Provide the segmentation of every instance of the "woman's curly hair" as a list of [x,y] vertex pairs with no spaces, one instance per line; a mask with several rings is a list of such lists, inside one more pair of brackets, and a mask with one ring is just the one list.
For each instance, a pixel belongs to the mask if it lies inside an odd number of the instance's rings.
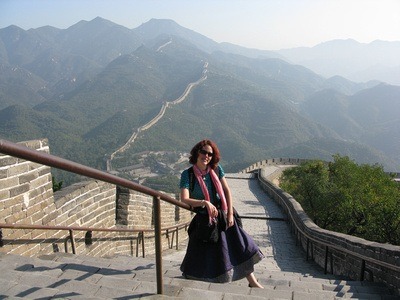
[[203,149],[204,146],[209,145],[213,150],[213,155],[209,165],[212,169],[216,169],[220,160],[220,152],[217,146],[213,141],[206,139],[204,139],[196,144],[192,149],[190,153],[189,161],[192,165],[196,164],[199,154],[199,150]]

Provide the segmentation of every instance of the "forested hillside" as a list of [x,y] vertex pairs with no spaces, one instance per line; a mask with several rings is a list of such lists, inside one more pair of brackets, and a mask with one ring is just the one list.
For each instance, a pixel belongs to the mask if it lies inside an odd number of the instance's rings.
[[[221,147],[223,163],[226,171],[237,171],[257,161],[271,157],[329,158],[336,153],[348,155],[361,162],[382,164],[387,168],[397,168],[400,164],[398,142],[391,140],[391,134],[398,132],[398,87],[382,85],[371,88],[372,83],[355,83],[339,77],[327,79],[301,66],[288,63],[271,52],[262,52],[263,58],[256,58],[254,52],[240,47],[219,44],[197,33],[184,28],[170,20],[152,20],[136,29],[131,30],[97,17],[90,22],[82,21],[66,29],[46,27],[25,31],[15,26],[0,29],[0,137],[13,141],[19,141],[47,137],[53,154],[101,169],[106,169],[106,161],[112,153],[126,143],[133,133],[159,114],[162,106],[180,97],[188,86],[206,75],[206,79],[193,89],[181,103],[168,106],[163,116],[155,125],[139,134],[129,149],[117,155],[112,165],[119,169],[142,164],[154,173],[154,160],[142,160],[138,154],[168,152],[157,161],[167,160],[170,168],[164,168],[163,174],[176,175],[185,165],[181,155],[188,152],[195,142],[206,137],[215,140]],[[78,180],[66,174],[58,173],[67,182]],[[133,176],[122,172],[121,176]]]

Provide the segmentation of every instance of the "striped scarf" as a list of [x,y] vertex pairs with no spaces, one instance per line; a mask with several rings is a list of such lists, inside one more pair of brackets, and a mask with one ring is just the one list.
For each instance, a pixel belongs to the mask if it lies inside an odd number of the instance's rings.
[[[221,182],[218,177],[214,170],[212,169],[208,166],[206,170],[206,174],[209,173],[211,177],[213,183],[220,198],[221,202],[221,206],[222,210],[226,213],[228,208],[227,209],[227,205],[224,191]],[[206,201],[211,201],[207,186],[206,185],[203,179],[204,174],[202,174],[201,170],[195,165],[193,165],[193,167],[194,173],[200,186],[203,193]],[[210,215],[211,217],[211,211],[210,213],[208,206],[207,208],[209,217]],[[210,216],[210,223],[214,221]]]

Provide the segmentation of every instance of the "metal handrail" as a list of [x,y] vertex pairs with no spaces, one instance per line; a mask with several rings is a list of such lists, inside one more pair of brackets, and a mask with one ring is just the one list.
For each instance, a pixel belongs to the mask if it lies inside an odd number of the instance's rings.
[[[56,230],[63,231],[61,230],[69,231],[69,237],[73,245],[74,238],[73,234],[75,231],[98,232],[118,232],[135,233],[139,233],[143,236],[145,232],[154,232],[154,229],[146,228],[103,228],[95,227],[73,226],[53,226],[39,225],[17,224],[10,224],[0,223],[0,229],[4,228],[13,229],[22,229],[45,230]],[[184,223],[172,226],[161,228],[161,232],[168,234],[171,229],[174,232],[186,227],[190,224],[190,221]],[[76,255],[76,246],[72,245],[72,253]],[[176,237],[176,248],[177,250],[179,241]],[[145,257],[144,249],[142,249],[142,256]],[[173,246],[173,240],[170,246],[169,244],[170,250]]]
[[308,245],[309,241],[315,242],[320,244],[326,247],[325,264],[325,273],[327,273],[327,269],[328,251],[329,248],[348,254],[361,259],[361,263],[360,280],[364,280],[364,275],[365,263],[366,261],[377,265],[383,267],[393,270],[400,273],[400,266],[398,266],[381,261],[355,252],[347,249],[336,244],[331,243],[314,236],[312,236],[300,228],[299,224],[295,221],[296,219],[291,210],[288,204],[284,201],[284,197],[280,195],[273,184],[267,180],[266,180],[259,174],[258,178],[265,184],[270,188],[270,192],[272,192],[274,197],[278,197],[282,205],[284,205],[289,216],[288,216],[297,231],[307,238],[307,251],[306,255],[308,260]]
[[168,195],[136,183],[109,173],[96,169],[62,158],[46,153],[34,150],[22,145],[17,144],[1,139],[0,142],[0,152],[6,154],[34,162],[53,167],[81,175],[113,184],[122,186],[142,193],[154,197],[158,197],[162,200],[188,210],[190,210],[190,206],[173,198]]
[[156,264],[157,284],[157,294],[163,294],[162,273],[162,260],[161,237],[160,202],[162,200],[185,209],[191,210],[190,206],[173,198],[168,195],[117,176],[65,159],[46,153],[34,150],[22,145],[17,144],[0,138],[0,152],[9,155],[30,161],[71,172],[81,175],[113,184],[122,186],[142,193],[153,197],[154,217],[155,222],[154,226],[155,240]]

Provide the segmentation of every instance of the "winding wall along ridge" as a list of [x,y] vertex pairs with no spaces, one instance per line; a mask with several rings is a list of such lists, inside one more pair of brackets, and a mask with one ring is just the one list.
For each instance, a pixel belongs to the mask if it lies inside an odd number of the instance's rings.
[[[205,62],[203,68],[202,77],[195,82],[189,83],[186,88],[182,95],[173,101],[168,102],[168,101],[164,102],[158,114],[151,120],[147,123],[140,127],[133,133],[125,144],[121,147],[112,153],[107,161],[107,171],[112,171],[112,166],[111,162],[117,153],[123,152],[130,147],[131,147],[135,140],[141,132],[149,129],[157,123],[164,115],[167,109],[171,105],[175,105],[180,103],[186,99],[192,89],[207,79],[207,74],[208,62]],[[167,42],[164,46],[168,44]]]

